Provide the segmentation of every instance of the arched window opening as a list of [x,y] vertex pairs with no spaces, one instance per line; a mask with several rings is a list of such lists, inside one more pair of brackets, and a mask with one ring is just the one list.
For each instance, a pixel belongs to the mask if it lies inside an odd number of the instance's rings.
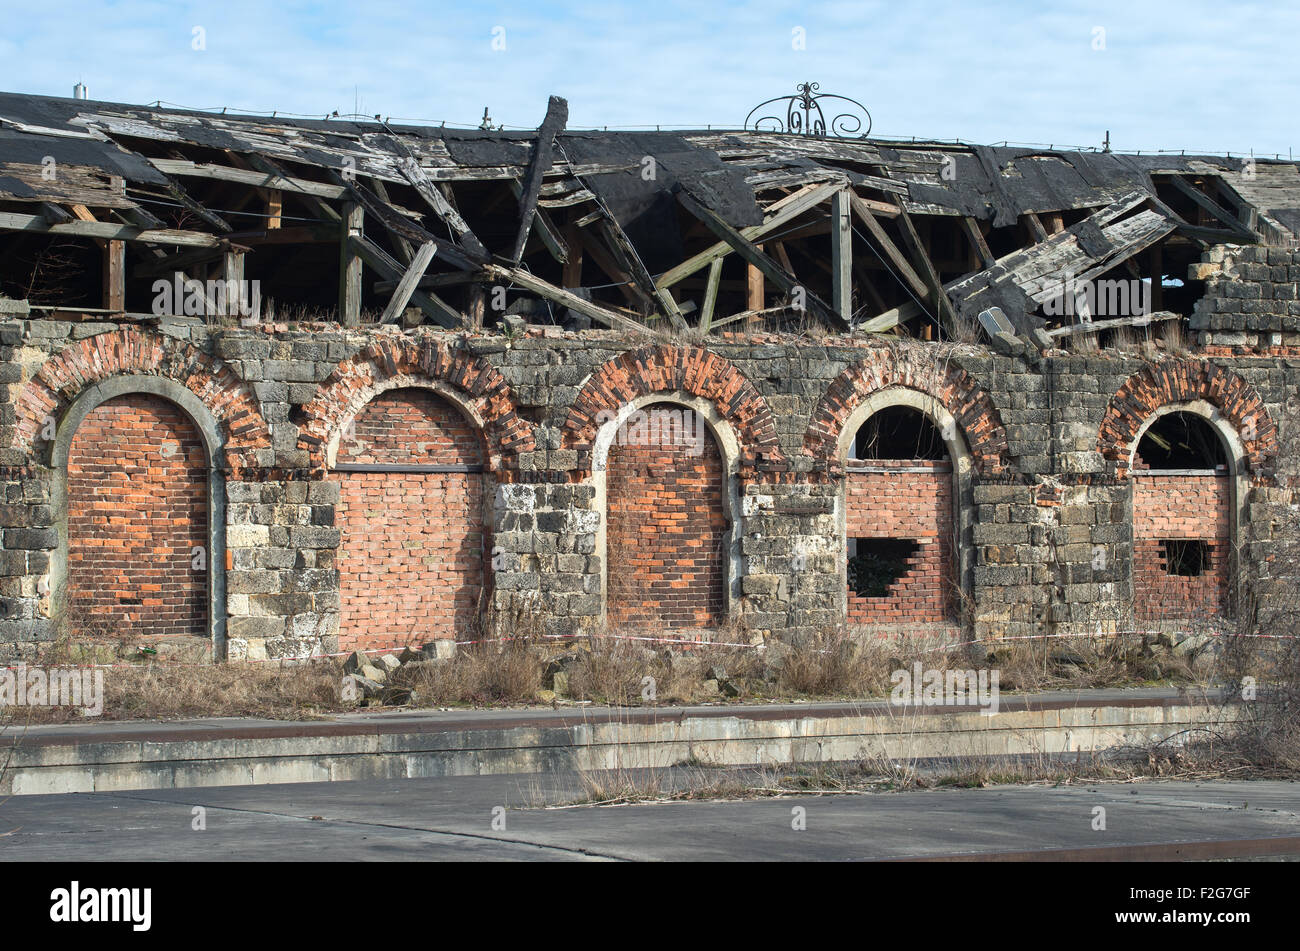
[[79,641],[122,638],[207,638],[209,634],[209,459],[199,429],[187,413],[170,400],[148,393],[128,393],[102,401],[83,418],[70,439],[66,465],[67,546],[66,553],[66,605],[68,633]]
[[871,415],[859,428],[852,441],[846,471],[846,577],[848,588],[848,620],[854,624],[893,625],[946,622],[953,616],[955,593],[953,471],[949,450],[933,418],[910,406],[889,406]]
[[903,406],[892,406],[875,413],[859,428],[853,443],[853,458],[863,460],[929,460],[940,461],[949,459],[948,450],[939,429],[929,417],[914,408]]
[[1141,439],[1133,463],[1134,469],[1160,470],[1212,470],[1222,468],[1226,471],[1228,456],[1223,442],[1213,428],[1203,417],[1187,412],[1172,412],[1159,417],[1147,430]]
[[718,627],[726,618],[727,553],[728,533],[726,467],[718,442],[698,410],[666,401],[642,406],[619,426],[608,452],[606,474],[607,619],[614,626],[667,631],[707,630]]
[[1142,436],[1133,458],[1133,585],[1135,617],[1142,622],[1182,625],[1225,616],[1229,608],[1232,523],[1232,492],[1228,448],[1210,423],[1196,413],[1177,411],[1158,416]]
[[484,445],[480,432],[458,408],[425,388],[399,388],[381,393],[364,406],[341,433],[334,467],[341,486],[337,520],[342,539],[337,560],[341,601],[340,648],[401,647],[441,638],[461,637],[478,630],[483,604],[486,554],[491,537],[485,523],[487,492]]

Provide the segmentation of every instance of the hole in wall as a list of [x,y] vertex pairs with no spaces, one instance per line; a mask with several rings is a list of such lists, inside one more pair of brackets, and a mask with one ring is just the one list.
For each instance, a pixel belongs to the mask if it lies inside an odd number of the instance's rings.
[[1161,541],[1161,555],[1166,573],[1172,576],[1193,577],[1203,575],[1209,566],[1211,546],[1203,540],[1187,539],[1169,539]]
[[849,588],[860,597],[888,597],[891,588],[912,568],[920,548],[919,542],[911,539],[895,538],[856,538],[849,540],[847,571]]

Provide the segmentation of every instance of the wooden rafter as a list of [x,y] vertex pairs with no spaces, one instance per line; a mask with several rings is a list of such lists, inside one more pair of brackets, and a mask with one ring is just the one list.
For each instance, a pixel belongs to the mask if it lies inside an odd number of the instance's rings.
[[476,261],[485,262],[490,259],[490,254],[459,213],[436,187],[413,157],[406,157],[398,162],[398,168],[434,212],[449,228],[467,256]]
[[[400,281],[407,270],[381,248],[368,238],[362,236],[349,239],[353,251],[363,260],[365,264],[390,280]],[[413,290],[410,296],[410,301],[443,327],[460,327],[463,322],[462,315],[435,295],[422,290]]]
[[850,194],[851,208],[879,245],[904,281],[914,294],[922,300],[929,298],[931,294],[930,289],[913,268],[906,257],[888,236],[870,208],[855,194]]
[[520,223],[510,260],[516,264],[520,263],[537,211],[537,203],[545,172],[550,168],[554,147],[554,136],[565,128],[568,116],[568,104],[562,97],[550,96],[548,102],[547,112],[539,129],[537,141],[521,188],[520,207]]
[[[697,201],[679,184],[675,191],[678,200],[684,208],[703,223],[738,254],[780,288],[786,295],[794,295],[797,281],[787,273],[774,261],[711,210]],[[804,299],[808,309],[821,319],[834,323],[837,315],[827,304],[806,288],[802,288]]]
[[73,221],[50,225],[43,217],[0,212],[0,230],[58,234],[107,240],[139,241],[167,245],[188,246],[217,248],[226,246],[221,238],[202,232],[174,229],[145,229],[132,225],[108,222],[88,221]]
[[380,319],[380,323],[391,323],[397,321],[417,288],[418,283],[431,262],[437,250],[437,245],[433,242],[427,242],[418,249],[412,262],[400,280],[387,306]]
[[909,214],[905,210],[900,213],[899,221],[901,233],[912,254],[913,259],[919,267],[938,307],[940,321],[946,323],[946,330],[951,333],[956,321],[954,310],[945,290],[941,279],[921,239]]
[[[831,197],[840,188],[837,183],[810,185],[770,206],[768,210],[769,217],[762,224],[741,229],[738,234],[751,241],[764,237],[800,215]],[[672,286],[709,265],[715,259],[725,256],[735,249],[725,241],[718,242],[679,265],[662,274],[656,281],[656,285],[662,288]]]
[[492,279],[516,284],[524,289],[575,311],[604,325],[620,329],[645,332],[645,326],[614,311],[585,299],[564,289],[558,288],[520,268],[489,264],[483,269]]
[[963,216],[962,221],[965,232],[983,267],[988,268],[993,266],[995,259],[983,234],[978,221],[970,216]]
[[1177,175],[1172,175],[1167,179],[1176,189],[1189,198],[1212,217],[1222,223],[1227,231],[1235,232],[1250,242],[1258,241],[1259,237],[1254,231],[1242,224],[1236,215],[1229,211],[1205,193]]

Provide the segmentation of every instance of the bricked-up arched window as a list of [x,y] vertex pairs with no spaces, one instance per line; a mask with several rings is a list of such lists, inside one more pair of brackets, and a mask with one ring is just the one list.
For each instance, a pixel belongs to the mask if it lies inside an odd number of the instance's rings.
[[941,430],[928,415],[909,405],[886,406],[866,419],[855,434],[846,463],[846,550],[847,609],[849,623],[899,625],[946,622],[952,617],[955,588],[953,464]]
[[614,627],[674,631],[716,628],[727,618],[728,532],[726,467],[717,441],[698,410],[668,402],[646,404],[620,425],[609,447],[605,487],[606,495],[607,621]]
[[161,396],[131,392],[101,402],[88,413],[73,432],[66,463],[67,554],[66,571],[68,629],[73,638],[179,636],[208,637],[209,493],[207,450],[196,425],[180,407]]
[[1232,525],[1232,485],[1228,453],[1218,433],[1205,419],[1193,413],[1177,411],[1158,416],[1143,433],[1133,456],[1133,585],[1135,618],[1145,622],[1201,620],[1226,615],[1229,603]]
[[456,406],[425,388],[400,388],[381,393],[364,406],[341,434],[334,466],[342,488],[338,513],[341,543],[337,560],[341,595],[340,648],[344,649],[418,644],[440,638],[462,638],[478,630],[484,595],[485,571],[490,534],[485,525],[485,505],[489,499],[482,434]]

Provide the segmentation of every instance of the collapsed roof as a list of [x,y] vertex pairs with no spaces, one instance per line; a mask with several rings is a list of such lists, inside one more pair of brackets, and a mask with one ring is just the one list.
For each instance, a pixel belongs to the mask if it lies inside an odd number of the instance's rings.
[[760,326],[884,332],[934,339],[974,339],[981,331],[1072,333],[1094,316],[1059,307],[1069,282],[1117,276],[1142,282],[1157,311],[1187,317],[1198,293],[1186,270],[1211,243],[1300,244],[1300,170],[1295,162],[1234,157],[1128,154],[855,139],[756,131],[590,132],[567,130],[567,103],[554,97],[537,131],[460,130],[340,119],[300,120],[181,111],[72,99],[0,93],[0,293],[51,309],[147,314],[156,278],[259,279],[264,303],[280,318],[328,313],[345,323],[429,320],[445,326],[480,327],[511,312],[542,323],[711,330]]

